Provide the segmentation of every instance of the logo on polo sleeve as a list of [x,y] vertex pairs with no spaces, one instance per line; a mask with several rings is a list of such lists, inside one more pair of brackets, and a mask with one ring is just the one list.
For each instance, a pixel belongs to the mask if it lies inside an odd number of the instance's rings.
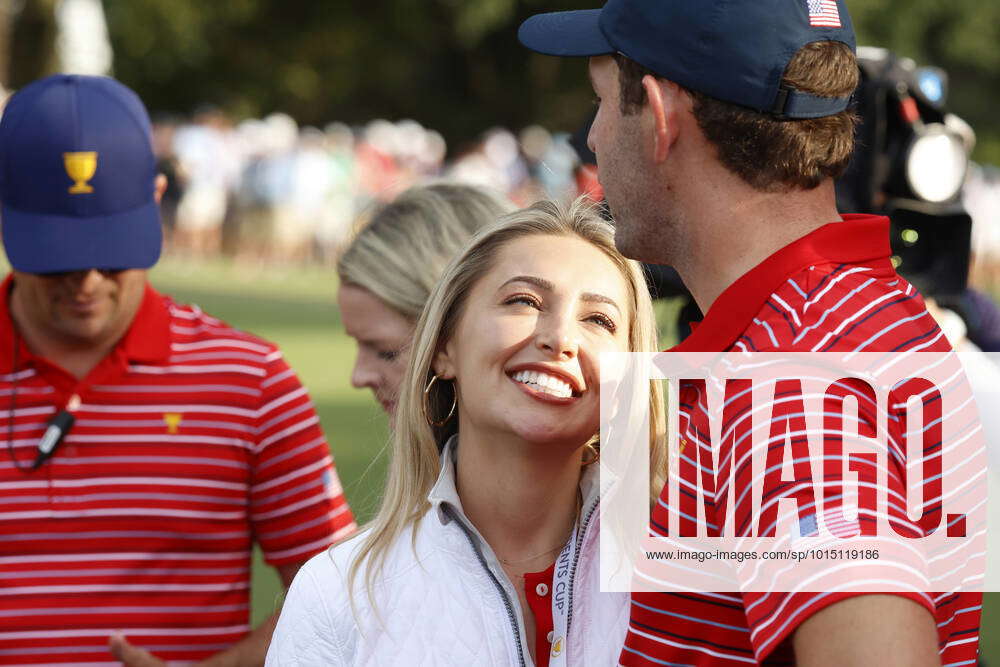
[[95,189],[87,183],[96,173],[98,153],[95,151],[63,152],[64,166],[67,174],[75,183],[67,189],[70,194],[79,194],[92,193]]

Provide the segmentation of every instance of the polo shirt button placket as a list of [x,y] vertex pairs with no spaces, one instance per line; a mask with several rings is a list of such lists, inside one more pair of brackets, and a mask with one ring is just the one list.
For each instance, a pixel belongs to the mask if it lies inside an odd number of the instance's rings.
[[[75,420],[77,412],[82,402],[79,388],[76,388],[67,402],[65,409],[73,415]],[[64,453],[66,456],[73,457],[77,454],[77,446],[69,442],[64,442],[62,446],[64,447]],[[69,431],[65,437],[69,438]]]
[[[76,502],[76,496],[82,494],[86,489],[79,487],[75,488],[63,485],[57,486],[53,484],[54,480],[63,478],[65,471],[57,460],[56,456],[75,457],[77,453],[77,446],[67,441],[68,436],[74,430],[72,424],[64,435],[52,455],[42,466],[46,469],[50,484],[50,502],[54,505],[63,505]],[[70,395],[61,408],[57,410],[57,414],[63,411],[69,412],[75,418],[82,401],[80,396],[81,388],[78,384],[70,391]]]
[[544,583],[538,583],[536,587],[535,591],[538,596],[543,597],[547,595],[549,591],[548,586]]

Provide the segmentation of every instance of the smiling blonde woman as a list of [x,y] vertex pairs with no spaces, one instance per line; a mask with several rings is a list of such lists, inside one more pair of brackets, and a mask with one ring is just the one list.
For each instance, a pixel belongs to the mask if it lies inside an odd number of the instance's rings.
[[[380,511],[364,532],[308,562],[289,591],[268,657],[268,665],[610,665],[616,661],[627,626],[628,596],[598,591],[598,514],[599,400],[598,358],[605,351],[655,351],[654,317],[641,268],[615,251],[612,228],[582,202],[567,209],[542,201],[483,230],[447,268],[418,323],[396,414],[389,478]],[[652,470],[661,470],[664,455],[662,399],[655,384],[650,397]]]

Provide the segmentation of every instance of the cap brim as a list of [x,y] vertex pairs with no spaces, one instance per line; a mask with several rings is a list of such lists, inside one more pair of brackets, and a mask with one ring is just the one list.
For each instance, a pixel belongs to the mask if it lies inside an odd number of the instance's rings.
[[2,237],[10,264],[17,270],[28,273],[47,273],[73,271],[95,268],[100,269],[145,269],[153,266],[159,258],[162,246],[162,231],[158,204],[151,202],[138,208],[113,215],[87,218],[25,213],[4,205],[2,209]]
[[523,45],[532,50],[547,55],[570,57],[596,56],[615,53],[616,49],[607,40],[599,26],[600,9],[544,13],[534,16],[523,22],[518,31],[518,38]]

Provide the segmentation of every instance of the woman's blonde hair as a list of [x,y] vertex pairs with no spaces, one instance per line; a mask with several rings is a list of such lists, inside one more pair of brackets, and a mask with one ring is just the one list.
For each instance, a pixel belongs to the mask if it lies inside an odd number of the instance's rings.
[[428,298],[449,260],[463,248],[474,233],[514,209],[514,205],[499,194],[478,186],[442,181],[408,189],[391,202],[375,210],[342,252],[336,265],[341,284],[351,284],[366,289],[402,315],[414,321],[419,317]]
[[[506,216],[475,235],[467,248],[448,265],[432,294],[416,326],[412,350],[397,404],[387,482],[380,509],[370,524],[349,571],[351,588],[363,561],[369,561],[364,582],[369,595],[389,549],[406,529],[416,525],[430,507],[427,497],[440,473],[440,452],[447,438],[459,430],[457,415],[442,427],[432,427],[427,418],[440,419],[447,414],[454,396],[448,382],[435,382],[425,397],[425,390],[433,374],[433,360],[455,331],[472,287],[491,269],[501,249],[514,240],[537,235],[579,238],[589,242],[608,256],[621,273],[628,288],[630,319],[628,350],[653,352],[657,350],[656,326],[646,281],[639,264],[622,256],[614,246],[613,227],[598,215],[594,206],[582,197],[568,207],[546,200]],[[651,499],[659,493],[666,468],[665,421],[659,383],[653,382],[650,395]]]

